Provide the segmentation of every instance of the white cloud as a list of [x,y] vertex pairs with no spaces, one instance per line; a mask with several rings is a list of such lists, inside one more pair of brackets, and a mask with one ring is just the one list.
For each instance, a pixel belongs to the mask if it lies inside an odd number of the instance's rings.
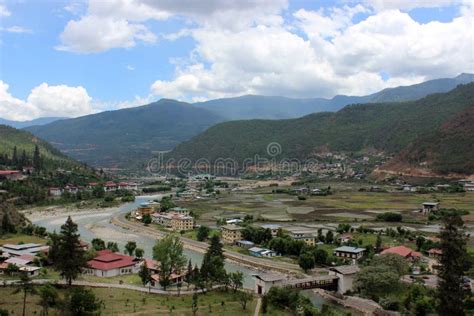
[[0,31],[2,31],[12,33],[32,33],[32,30],[19,26],[13,26],[9,27],[0,27]]
[[[325,96],[331,97],[337,94],[361,95],[371,93],[387,87],[412,84],[433,78],[454,76],[462,72],[474,72],[472,16],[465,14],[445,23],[438,22],[420,23],[412,19],[409,15],[398,10],[385,10],[372,13],[361,5],[315,11],[303,10],[296,11],[293,16],[295,20],[290,24],[255,22],[237,30],[216,28],[203,25],[190,32],[197,44],[187,60],[177,64],[174,78],[170,80],[157,80],[150,88],[155,95],[190,100],[240,95],[246,93],[303,97]],[[365,20],[355,23],[352,18],[360,12],[372,14]],[[388,73],[390,78],[384,81],[380,72]]]
[[0,17],[7,17],[11,15],[11,13],[8,9],[4,4],[0,3]]
[[130,65],[127,65],[126,68],[127,70],[134,71],[135,69],[136,68]]
[[32,89],[26,100],[22,100],[14,97],[8,92],[9,85],[0,80],[0,117],[13,120],[29,120],[34,118],[50,116],[56,116],[75,117],[95,112],[92,103],[92,99],[88,94],[85,88],[80,86],[76,87],[71,87],[64,85],[51,86],[46,83],[43,83]]
[[[418,8],[436,8],[447,7],[452,5],[461,4],[464,0],[364,0],[365,3],[373,8],[378,11],[398,9],[404,11],[409,11]],[[466,1],[472,1],[468,0]]]
[[82,53],[89,53],[100,52],[115,48],[130,48],[136,45],[137,40],[147,43],[153,43],[157,40],[156,36],[147,29],[147,27],[141,24],[130,23],[126,20],[118,20],[111,18],[102,18],[95,16],[87,16],[78,21],[69,21],[64,31],[60,36],[62,45],[55,47],[59,50],[70,51]]

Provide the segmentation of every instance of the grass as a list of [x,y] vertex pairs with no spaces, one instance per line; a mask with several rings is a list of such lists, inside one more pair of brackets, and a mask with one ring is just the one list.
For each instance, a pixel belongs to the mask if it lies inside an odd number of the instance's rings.
[[23,234],[8,234],[0,237],[0,245],[9,244],[31,243],[38,243],[42,244],[46,243],[46,240],[40,237],[27,235]]
[[[192,303],[192,296],[171,297],[156,295],[121,289],[114,289],[92,288],[95,295],[104,302],[105,307],[102,311],[102,315],[162,315],[166,314],[175,315],[192,315],[191,307]],[[248,302],[245,312],[239,303],[236,295],[231,292],[226,292],[214,291],[206,294],[199,295],[198,302],[198,315],[253,315],[256,303],[256,298]],[[12,294],[14,289],[10,287],[8,288],[0,288],[0,307],[9,311],[11,315],[17,315],[21,314],[22,306],[22,294]],[[38,296],[33,296],[29,295],[27,298],[27,315],[41,314],[41,309],[38,303]],[[58,310],[50,310],[49,315],[59,315]],[[286,315],[277,311],[269,315]],[[60,292],[63,296],[66,289],[61,289]]]
[[136,274],[130,274],[128,275],[124,275],[112,277],[99,277],[87,275],[83,275],[79,277],[79,280],[90,281],[88,282],[105,283],[110,283],[119,284],[122,280],[123,284],[126,284],[131,285],[142,286],[142,283],[140,277]]

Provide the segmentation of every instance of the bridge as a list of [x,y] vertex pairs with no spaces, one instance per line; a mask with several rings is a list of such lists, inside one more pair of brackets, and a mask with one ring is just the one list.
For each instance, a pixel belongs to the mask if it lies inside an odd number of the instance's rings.
[[334,291],[338,291],[338,286],[339,276],[333,275],[324,275],[300,279],[289,279],[284,275],[263,273],[265,274],[255,274],[252,276],[256,278],[255,289],[256,294],[261,295],[265,294],[269,291],[271,287],[275,286],[288,288],[301,289],[308,289],[321,288],[327,290]]

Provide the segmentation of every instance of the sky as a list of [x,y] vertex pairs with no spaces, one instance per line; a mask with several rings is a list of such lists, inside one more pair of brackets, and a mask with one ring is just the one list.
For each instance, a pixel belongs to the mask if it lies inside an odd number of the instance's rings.
[[440,77],[453,77],[464,72],[474,72],[474,0],[234,0],[0,0],[0,119],[25,120],[49,116],[75,117],[98,112],[143,105],[165,97],[191,102],[249,94],[276,95],[301,98],[318,97],[332,97],[338,94],[365,95],[389,87],[413,84]]

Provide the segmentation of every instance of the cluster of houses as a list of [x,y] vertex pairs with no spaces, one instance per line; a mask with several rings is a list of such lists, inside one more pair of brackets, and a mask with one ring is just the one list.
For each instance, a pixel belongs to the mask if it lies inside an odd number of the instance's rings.
[[104,183],[90,183],[86,186],[79,186],[72,184],[68,184],[63,187],[50,187],[49,190],[50,195],[55,197],[63,195],[66,192],[72,194],[76,194],[88,190],[92,190],[97,187],[103,187],[105,192],[114,192],[120,190],[134,191],[138,191],[138,184],[131,182],[117,182],[109,181]]
[[189,210],[185,208],[177,207],[172,208],[164,212],[161,211],[161,207],[160,202],[150,201],[141,204],[135,211],[134,215],[137,220],[142,220],[144,215],[146,214],[150,216],[153,223],[157,224],[170,229],[174,231],[181,231],[192,230],[195,225],[194,218],[190,214]]
[[8,273],[13,274],[17,274],[21,273],[26,274],[31,277],[39,275],[40,271],[40,268],[34,264],[35,258],[41,253],[45,255],[49,252],[49,246],[35,243],[25,243],[23,244],[4,244],[0,249],[1,256],[0,257],[1,262],[0,265],[0,273],[3,274]]
[[26,178],[34,172],[34,167],[28,166],[22,168],[22,170],[0,170],[0,181],[5,180],[13,181],[17,181],[22,180]]
[[[399,188],[401,190],[405,192],[411,192],[428,191],[426,190],[435,192],[438,191],[442,192],[448,189],[453,185],[449,184],[439,184],[432,186],[429,187],[417,186],[409,184],[401,184]],[[469,192],[474,192],[474,180],[464,179],[460,180],[456,182],[463,187],[464,191]]]

